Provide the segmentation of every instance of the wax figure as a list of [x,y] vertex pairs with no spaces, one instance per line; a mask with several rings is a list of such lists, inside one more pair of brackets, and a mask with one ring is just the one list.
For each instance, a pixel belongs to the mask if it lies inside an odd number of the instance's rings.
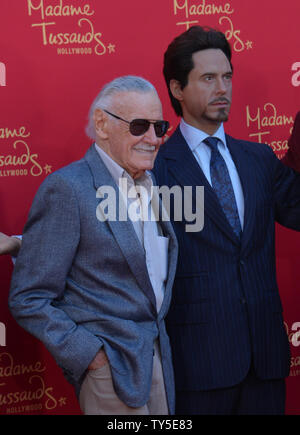
[[204,186],[204,229],[198,232],[185,232],[185,221],[176,221],[171,208],[171,217],[179,245],[178,265],[174,284],[172,302],[166,322],[172,348],[175,377],[177,414],[283,414],[285,405],[285,377],[289,375],[290,359],[289,344],[283,322],[282,307],[277,285],[274,246],[275,222],[295,230],[300,230],[300,176],[282,164],[267,145],[234,139],[225,133],[223,122],[227,121],[231,105],[233,72],[231,62],[231,48],[223,33],[197,26],[176,37],[169,46],[164,57],[164,75],[173,107],[177,115],[181,117],[180,125],[158,153],[154,171],[158,185],[175,186]]
[[[163,320],[169,307],[177,257],[177,242],[170,222],[141,219],[123,219],[104,213],[113,204],[107,203],[107,194],[112,199],[116,198],[117,210],[128,201],[126,211],[135,210],[130,216],[143,216],[137,212],[146,206],[144,191],[151,191],[152,181],[149,173],[169,123],[163,120],[161,103],[153,86],[142,78],[127,76],[116,79],[104,87],[91,107],[88,134],[96,140],[83,158],[49,175],[42,184],[34,200],[24,231],[22,245],[13,273],[9,303],[12,314],[23,327],[43,342],[54,357],[69,381],[75,386],[82,411],[86,414],[166,414],[174,412],[174,386],[170,347]],[[123,187],[128,183],[133,189],[127,199]],[[152,208],[150,193],[147,197],[146,212]]]
[[283,163],[288,166],[299,172],[300,172],[300,110],[296,115],[293,127],[292,133],[288,141],[288,144],[289,148],[282,160]]

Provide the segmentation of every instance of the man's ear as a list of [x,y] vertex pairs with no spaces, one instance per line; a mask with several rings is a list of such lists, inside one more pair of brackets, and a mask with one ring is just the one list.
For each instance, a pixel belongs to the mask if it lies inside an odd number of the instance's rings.
[[103,110],[101,109],[96,109],[93,116],[94,122],[94,126],[97,136],[101,138],[102,139],[107,139],[108,135],[107,134],[107,116]]
[[182,101],[183,99],[181,86],[178,80],[172,79],[170,81],[170,90],[174,98],[175,98],[179,101]]

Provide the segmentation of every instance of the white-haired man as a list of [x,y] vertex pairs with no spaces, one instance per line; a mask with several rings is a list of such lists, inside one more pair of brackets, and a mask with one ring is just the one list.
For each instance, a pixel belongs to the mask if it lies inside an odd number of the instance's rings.
[[[112,219],[101,218],[101,203],[108,199],[100,192],[114,191],[117,203],[126,203],[124,193],[119,187],[121,179],[138,192],[138,186],[151,191],[152,180],[147,171],[152,169],[155,157],[168,127],[168,122],[163,120],[161,103],[154,87],[144,79],[127,75],[114,80],[104,87],[91,106],[88,133],[95,141],[84,158],[57,171],[46,178],[35,197],[24,232],[22,245],[13,274],[9,305],[13,315],[20,324],[44,343],[77,391],[81,408],[85,414],[166,414],[174,412],[174,389],[170,347],[163,321],[169,306],[177,256],[177,243],[170,223],[162,220],[145,221],[116,218]],[[147,211],[153,207],[148,195]],[[128,209],[132,205],[133,198],[128,198]],[[138,194],[134,200],[139,204]]]

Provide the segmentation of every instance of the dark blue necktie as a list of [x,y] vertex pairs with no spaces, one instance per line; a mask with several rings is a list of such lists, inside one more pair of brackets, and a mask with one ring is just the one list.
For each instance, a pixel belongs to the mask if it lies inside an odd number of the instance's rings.
[[240,238],[241,232],[241,226],[237,206],[233,189],[227,166],[223,158],[218,149],[218,139],[213,137],[209,137],[204,140],[205,144],[209,146],[211,150],[210,170],[212,186],[218,198],[224,212],[236,235]]

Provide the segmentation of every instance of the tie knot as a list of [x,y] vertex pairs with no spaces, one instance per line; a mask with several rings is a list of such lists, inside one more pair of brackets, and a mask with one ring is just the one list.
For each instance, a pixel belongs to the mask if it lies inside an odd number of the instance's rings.
[[216,151],[218,150],[217,146],[218,142],[219,139],[215,137],[210,136],[206,138],[203,142],[211,148],[211,150]]

